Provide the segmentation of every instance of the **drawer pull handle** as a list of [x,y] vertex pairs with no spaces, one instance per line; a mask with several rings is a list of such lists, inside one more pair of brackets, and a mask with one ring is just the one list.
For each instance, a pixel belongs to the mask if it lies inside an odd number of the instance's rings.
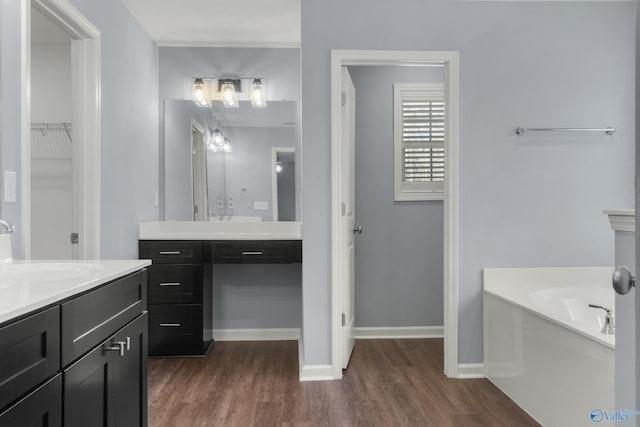
[[123,357],[124,355],[126,343],[123,341],[119,341],[114,343],[116,345],[109,346],[104,349],[106,351],[115,351],[119,352],[120,357]]
[[179,251],[160,251],[159,254],[162,255],[179,255],[183,252]]
[[162,287],[173,286],[181,286],[181,282],[167,282],[165,283],[161,283],[158,285]]
[[242,255],[263,255],[263,251],[244,251],[243,250]]
[[131,339],[128,335],[126,338],[126,349],[127,351],[131,350]]
[[160,327],[179,327],[182,325],[179,323],[160,323]]

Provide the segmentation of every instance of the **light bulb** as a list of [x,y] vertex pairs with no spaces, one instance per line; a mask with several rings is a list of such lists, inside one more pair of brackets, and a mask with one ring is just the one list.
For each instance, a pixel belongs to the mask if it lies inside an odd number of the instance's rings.
[[205,86],[203,80],[200,78],[195,78],[193,85],[192,98],[195,104],[200,107],[206,107],[210,106],[209,101],[205,93]]
[[221,98],[224,106],[228,108],[234,108],[239,106],[237,96],[235,89],[234,82],[230,80],[222,82],[220,89],[221,94]]
[[283,168],[281,164],[279,163],[277,163],[276,166],[276,172],[278,173],[282,172]]
[[267,103],[264,85],[262,79],[254,79],[251,88],[250,99],[251,97],[251,103],[254,108],[265,108]]

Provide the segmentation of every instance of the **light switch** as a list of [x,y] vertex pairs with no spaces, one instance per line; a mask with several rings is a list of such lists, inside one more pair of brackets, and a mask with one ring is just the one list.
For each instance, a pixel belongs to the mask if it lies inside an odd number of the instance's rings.
[[268,210],[268,202],[266,201],[254,201],[254,210]]
[[4,203],[15,203],[16,201],[17,185],[17,181],[16,172],[8,171],[4,171]]

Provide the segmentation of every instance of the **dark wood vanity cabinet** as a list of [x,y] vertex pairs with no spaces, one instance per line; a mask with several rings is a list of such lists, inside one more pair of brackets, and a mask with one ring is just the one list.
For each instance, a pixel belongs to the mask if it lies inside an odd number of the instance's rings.
[[302,242],[298,240],[261,240],[223,241],[191,240],[187,241],[139,240],[139,258],[152,260],[152,264],[149,268],[148,298],[149,304],[149,356],[183,356],[205,355],[213,342],[212,335],[212,306],[213,266],[217,264],[281,264],[302,262]]
[[0,328],[0,427],[29,426],[65,427],[88,426],[147,426],[147,276],[145,271],[139,271],[6,324]]
[[149,356],[206,355],[212,343],[212,274],[210,250],[209,246],[200,241],[139,241],[139,258],[150,259],[153,264],[149,267],[148,286],[149,316]]

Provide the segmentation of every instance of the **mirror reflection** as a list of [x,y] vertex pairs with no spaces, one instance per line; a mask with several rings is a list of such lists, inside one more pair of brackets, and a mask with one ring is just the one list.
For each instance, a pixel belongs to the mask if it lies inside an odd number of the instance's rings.
[[270,101],[266,108],[254,109],[249,101],[240,101],[238,108],[226,108],[220,103],[214,103],[211,107],[200,108],[190,100],[166,100],[164,106],[164,174],[165,178],[164,207],[166,220],[229,221],[295,221],[297,208],[295,177],[297,131],[296,127],[297,105],[295,101]]

